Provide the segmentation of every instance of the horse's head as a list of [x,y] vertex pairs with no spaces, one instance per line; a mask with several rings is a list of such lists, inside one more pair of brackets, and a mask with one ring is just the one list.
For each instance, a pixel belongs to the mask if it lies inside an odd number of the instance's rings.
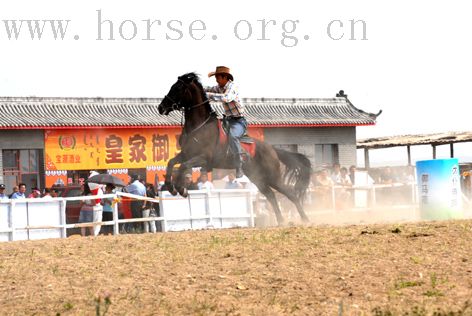
[[171,111],[176,110],[182,110],[186,107],[190,105],[194,95],[196,87],[194,84],[195,81],[198,82],[198,76],[194,73],[189,73],[178,77],[178,79],[172,86],[167,94],[159,105],[158,110],[160,114],[168,115]]

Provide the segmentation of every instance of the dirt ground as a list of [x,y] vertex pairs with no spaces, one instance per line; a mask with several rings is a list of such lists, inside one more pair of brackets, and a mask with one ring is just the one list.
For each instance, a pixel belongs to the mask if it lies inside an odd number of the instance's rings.
[[345,226],[299,226],[280,228],[212,230],[172,233],[89,237],[73,237],[66,239],[0,243],[0,315],[250,315],[405,315],[472,315],[472,220],[461,221]]

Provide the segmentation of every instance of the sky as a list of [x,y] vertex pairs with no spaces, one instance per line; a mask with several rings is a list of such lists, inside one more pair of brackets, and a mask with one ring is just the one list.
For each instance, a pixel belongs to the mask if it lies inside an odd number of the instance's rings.
[[[389,1],[252,1],[243,0],[235,2],[205,1],[5,1],[0,4],[0,96],[163,97],[179,75],[192,71],[200,73],[204,84],[214,84],[206,75],[218,65],[230,66],[243,97],[263,97],[316,98],[333,97],[342,88],[355,106],[365,111],[375,113],[382,110],[375,126],[357,128],[357,138],[394,135],[468,130],[471,122],[469,96],[472,68],[472,22],[466,1],[405,0]],[[44,20],[69,20],[64,37],[55,39],[49,24]],[[37,20],[44,26],[41,39],[31,37],[27,20]],[[17,38],[12,31],[12,23],[20,24],[23,19]],[[355,21],[353,35],[351,21]]]

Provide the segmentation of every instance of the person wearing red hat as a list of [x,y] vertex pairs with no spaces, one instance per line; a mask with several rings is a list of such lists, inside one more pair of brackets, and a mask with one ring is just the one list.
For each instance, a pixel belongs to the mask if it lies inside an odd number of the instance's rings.
[[242,168],[242,163],[240,139],[246,132],[247,126],[247,122],[244,116],[245,108],[239,96],[239,93],[237,88],[233,81],[234,79],[228,67],[222,66],[218,66],[215,71],[209,73],[208,77],[215,76],[217,85],[213,87],[209,87],[205,88],[209,99],[215,101],[222,102],[225,113],[225,119],[229,125],[229,130],[228,141],[230,150],[233,155],[236,167],[236,177],[240,179],[243,175]]
[[39,189],[37,188],[33,188],[31,193],[28,196],[28,198],[39,198],[41,197],[41,193]]

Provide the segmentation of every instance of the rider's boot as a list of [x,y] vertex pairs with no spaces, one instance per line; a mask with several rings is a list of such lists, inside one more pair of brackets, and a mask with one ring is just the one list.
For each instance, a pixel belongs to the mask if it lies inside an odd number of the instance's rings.
[[240,178],[243,177],[244,173],[243,173],[241,165],[236,168],[236,172],[235,176],[236,178]]
[[236,158],[235,165],[236,163],[236,170],[235,174],[236,178],[240,178],[243,177],[244,174],[242,170],[242,157],[240,157],[239,154]]

